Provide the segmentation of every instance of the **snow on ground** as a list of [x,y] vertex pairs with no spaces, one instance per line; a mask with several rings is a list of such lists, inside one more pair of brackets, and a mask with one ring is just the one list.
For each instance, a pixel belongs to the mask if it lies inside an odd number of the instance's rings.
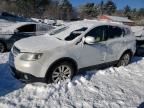
[[0,54],[0,108],[97,108],[144,108],[144,58],[140,57],[135,57],[130,65],[126,67],[119,67],[121,68],[111,67],[107,69],[103,70],[102,70],[86,72],[84,74],[76,76],[72,81],[67,81],[63,83],[59,84],[49,84],[49,85],[37,83],[24,85],[19,81],[12,77],[10,73],[11,73],[10,69],[7,63],[8,55],[7,53],[5,54]]

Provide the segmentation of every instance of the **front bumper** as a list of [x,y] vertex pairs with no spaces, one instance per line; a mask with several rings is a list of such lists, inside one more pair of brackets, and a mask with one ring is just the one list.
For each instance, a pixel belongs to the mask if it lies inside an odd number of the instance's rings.
[[39,82],[45,82],[45,79],[43,78],[36,77],[32,75],[27,73],[21,72],[10,66],[12,73],[13,76],[19,80],[26,83]]
[[23,82],[44,82],[44,77],[41,76],[41,65],[38,63],[37,62],[35,63],[28,62],[22,61],[19,59],[18,54],[16,58],[10,51],[9,60],[9,65],[12,71],[12,75],[16,78]]
[[14,54],[10,52],[9,59],[9,63],[10,67],[15,68],[13,69],[18,70],[17,73],[22,72],[22,73],[26,73],[26,74],[41,78],[45,77],[45,75],[46,71],[43,71],[43,67],[44,69],[45,67],[37,61],[22,61],[20,58],[21,54],[19,54],[15,56],[14,55]]

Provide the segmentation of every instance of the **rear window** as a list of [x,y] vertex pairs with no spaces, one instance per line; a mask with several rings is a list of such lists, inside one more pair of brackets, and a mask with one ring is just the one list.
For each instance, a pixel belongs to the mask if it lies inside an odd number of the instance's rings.
[[25,25],[20,27],[17,29],[19,33],[20,32],[36,32],[36,24],[28,24],[30,25]]

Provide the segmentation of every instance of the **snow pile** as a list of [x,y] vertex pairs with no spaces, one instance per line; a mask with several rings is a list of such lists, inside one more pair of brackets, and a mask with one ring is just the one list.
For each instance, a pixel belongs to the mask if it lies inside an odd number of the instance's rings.
[[[113,67],[103,70],[86,72],[82,75],[79,75],[74,78],[73,81],[67,81],[63,83],[59,84],[49,84],[49,85],[37,83],[32,84],[28,84],[24,86],[23,85],[23,84],[11,77],[10,72],[9,74],[10,71],[7,64],[1,64],[7,61],[7,54],[1,54],[0,57],[0,97],[0,108],[56,108],[96,108],[94,107],[103,108],[135,108],[137,107],[144,102],[144,91],[143,93],[144,87],[144,59],[142,58],[137,58],[139,57],[134,58],[132,64],[126,67],[115,68]],[[4,93],[3,92],[7,90],[9,91]],[[6,85],[8,86],[3,86]]]

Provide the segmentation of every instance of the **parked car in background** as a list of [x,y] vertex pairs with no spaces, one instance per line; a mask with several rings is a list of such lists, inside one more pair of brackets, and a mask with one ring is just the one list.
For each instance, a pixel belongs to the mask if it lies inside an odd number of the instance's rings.
[[137,41],[137,46],[139,46],[143,44],[144,44],[144,26],[132,26],[131,28],[133,33],[134,33],[135,36]]
[[111,64],[119,66],[123,66],[128,65],[135,52],[136,48],[136,42],[135,37],[128,26],[114,23],[110,22],[86,21],[78,21],[80,22],[71,23],[71,25],[63,27],[59,29],[55,30],[48,34],[44,36],[40,36],[27,38],[16,42],[13,47],[10,54],[9,59],[9,63],[15,77],[24,81],[29,81],[33,80],[40,81],[37,79],[43,79],[50,84],[52,82],[57,83],[69,79],[73,78],[73,76],[77,74],[78,70],[85,69],[91,69],[96,66],[97,68],[106,66]]
[[21,16],[15,15],[7,12],[4,12],[0,13],[0,20],[3,20],[11,22],[33,22],[33,20],[29,18],[26,18]]
[[144,26],[131,26],[132,31],[134,34],[136,38],[136,54],[134,55],[139,56],[144,56]]
[[46,33],[50,30],[54,28],[53,27],[49,25],[45,24],[38,23],[32,22],[18,22],[20,23],[15,23],[10,26],[2,27],[1,26],[0,33],[0,53],[2,53],[2,52],[10,50],[14,43],[15,42],[18,40],[20,40],[20,39],[32,36],[38,36]]

